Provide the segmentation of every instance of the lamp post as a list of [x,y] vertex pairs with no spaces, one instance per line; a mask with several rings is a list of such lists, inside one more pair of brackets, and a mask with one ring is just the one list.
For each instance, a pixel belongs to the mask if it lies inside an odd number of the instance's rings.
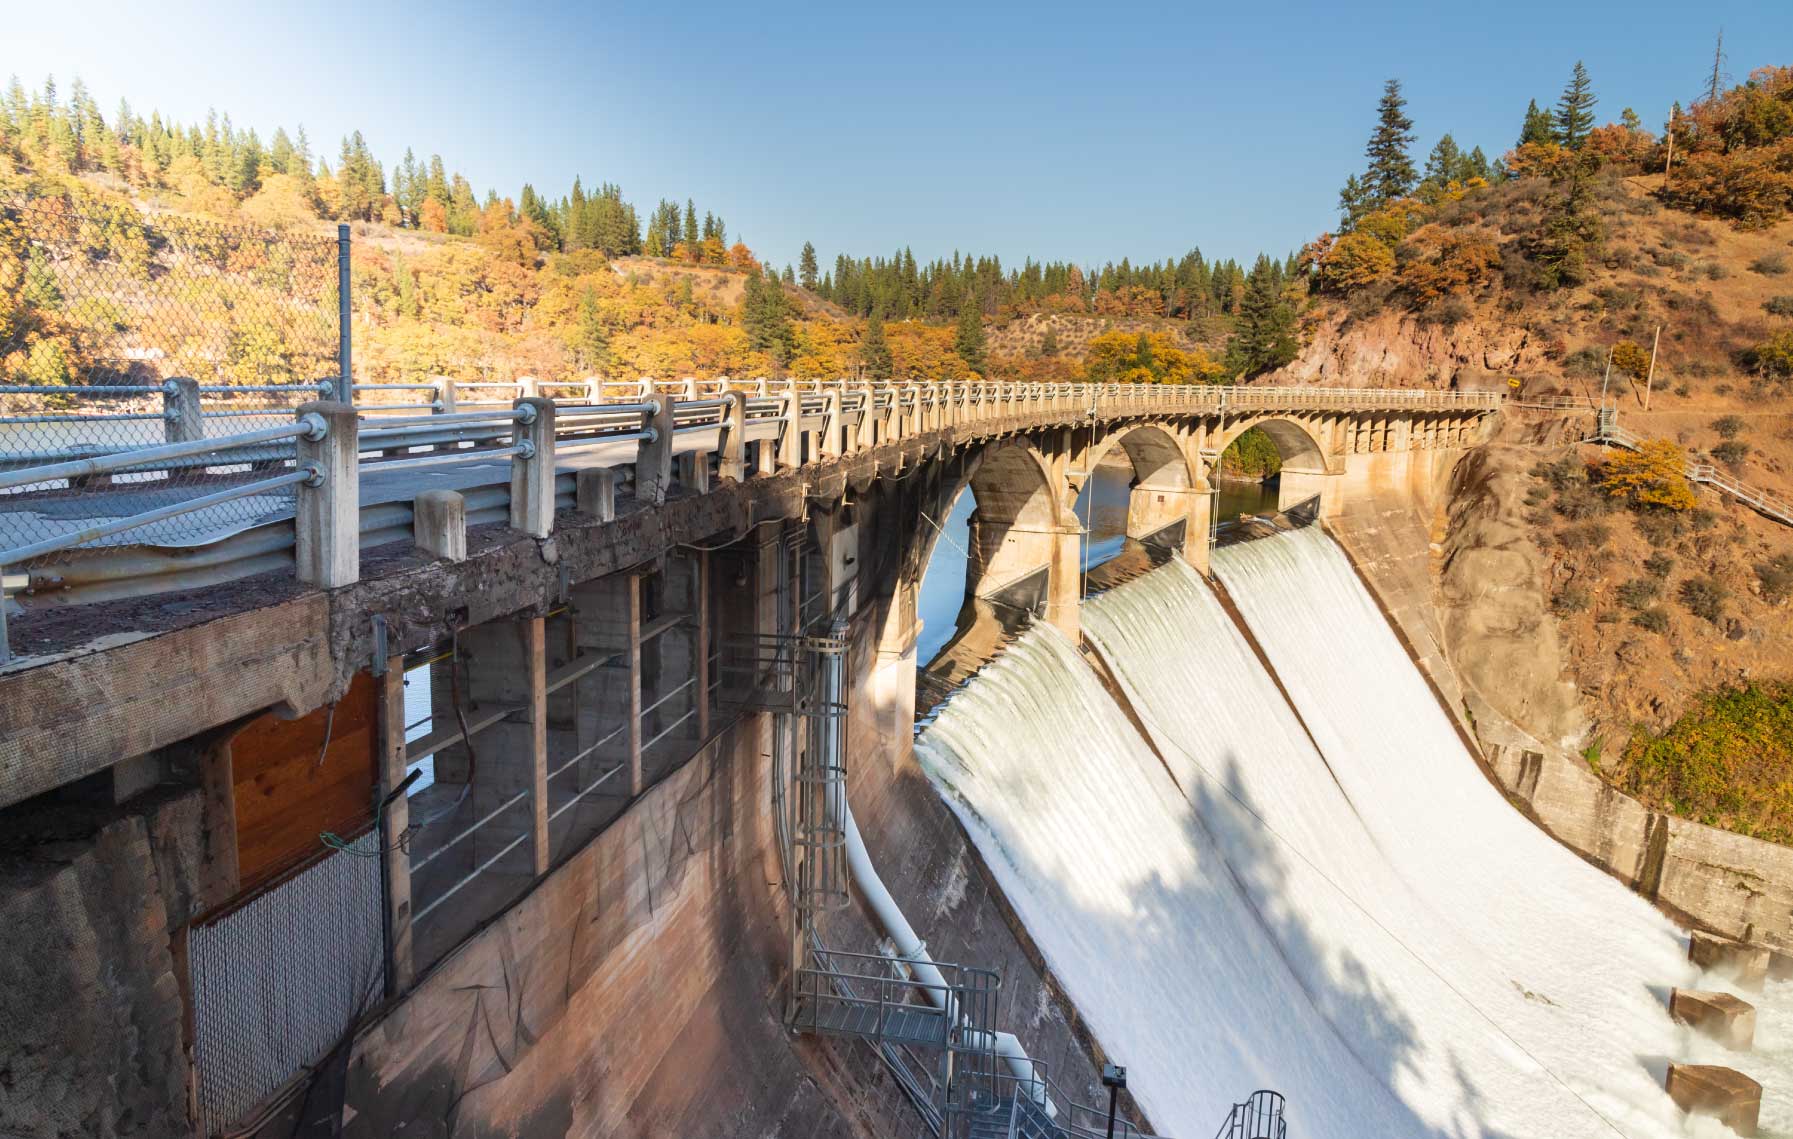
[[1105,1063],[1102,1070],[1101,1079],[1102,1084],[1109,1089],[1110,1096],[1107,1125],[1107,1139],[1113,1139],[1115,1126],[1118,1092],[1126,1087],[1126,1068],[1110,1063]]

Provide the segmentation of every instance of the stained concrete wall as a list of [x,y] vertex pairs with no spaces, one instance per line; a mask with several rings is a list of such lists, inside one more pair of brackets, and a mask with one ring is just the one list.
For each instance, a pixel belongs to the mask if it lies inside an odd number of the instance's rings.
[[184,1026],[182,940],[177,933],[198,906],[204,873],[199,790],[156,788],[119,807],[44,803],[8,812],[0,826],[0,929],[6,930],[6,951],[0,954],[0,1135],[44,1137],[160,1137],[190,1133],[190,1068]]
[[[1552,706],[1537,708],[1547,728],[1529,730],[1475,685],[1476,656],[1489,650],[1472,623],[1450,621],[1439,586],[1447,555],[1460,559],[1476,555],[1452,542],[1450,511],[1464,527],[1465,500],[1451,501],[1453,485],[1459,495],[1477,494],[1475,524],[1485,527],[1501,502],[1451,479],[1459,460],[1475,461],[1473,451],[1351,457],[1369,460],[1346,474],[1358,483],[1345,494],[1343,510],[1327,522],[1484,766],[1484,770],[1518,808],[1559,841],[1689,925],[1793,950],[1793,850],[1652,811],[1602,781],[1573,750],[1537,739],[1562,719]],[[1552,681],[1559,665],[1534,656],[1521,667],[1546,670],[1543,681]],[[1537,703],[1520,701],[1520,715]]]

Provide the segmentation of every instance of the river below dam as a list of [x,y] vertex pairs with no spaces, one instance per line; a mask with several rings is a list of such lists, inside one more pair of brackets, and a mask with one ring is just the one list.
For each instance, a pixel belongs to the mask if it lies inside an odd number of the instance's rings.
[[1286,1094],[1291,1136],[1466,1137],[1729,1136],[1716,1121],[1685,1118],[1661,1088],[1669,1061],[1729,1064],[1763,1082],[1762,1135],[1793,1135],[1793,983],[1742,996],[1759,1006],[1758,1051],[1732,1054],[1669,1020],[1665,1006],[1670,987],[1727,988],[1686,961],[1686,934],[1653,908],[1538,830],[1490,784],[1340,550],[1317,526],[1215,550],[1214,571],[1231,604],[1178,560],[1085,602],[1083,632],[1125,698],[1125,708],[1066,636],[1037,622],[950,698],[916,739],[917,760],[964,825],[1051,969],[1161,1134],[1206,1137],[1255,1088]]

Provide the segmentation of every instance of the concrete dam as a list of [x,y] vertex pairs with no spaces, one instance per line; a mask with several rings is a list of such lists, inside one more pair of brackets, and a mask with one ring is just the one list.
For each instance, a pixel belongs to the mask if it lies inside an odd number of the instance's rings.
[[[0,554],[16,581],[0,695],[0,910],[9,931],[0,999],[0,1131],[28,1134],[335,1136],[801,1135],[1080,1136],[1131,1135],[1698,1136],[1725,1124],[1685,1112],[1690,1082],[1755,1074],[1764,1127],[1789,1127],[1779,987],[1742,945],[1715,942],[1705,971],[1689,960],[1688,933],[1513,810],[1344,552],[1356,504],[1426,499],[1503,410],[1492,393],[1059,385],[684,385],[552,397],[521,387],[479,411],[449,399],[414,419],[326,400],[245,442],[225,434],[9,472],[0,512],[40,527],[31,545]],[[199,519],[237,485],[290,494],[290,504],[181,548],[92,539],[133,516],[142,471],[200,462],[217,482],[190,509]],[[1283,453],[1279,504],[1312,523],[1218,548],[1211,541],[1218,455],[1254,425]],[[965,581],[945,698],[916,733],[923,577],[956,557]],[[1123,533],[1138,569],[1104,579],[1088,555],[1088,500],[1100,471],[1121,472]],[[1669,1017],[1672,992],[1761,1014],[1751,1061]]]

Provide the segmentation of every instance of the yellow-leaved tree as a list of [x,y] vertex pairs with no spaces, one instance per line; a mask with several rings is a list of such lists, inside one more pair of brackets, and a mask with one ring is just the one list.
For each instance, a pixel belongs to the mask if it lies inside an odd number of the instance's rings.
[[1642,443],[1636,452],[1615,452],[1600,468],[1600,485],[1610,496],[1627,498],[1635,505],[1654,506],[1679,511],[1691,509],[1695,503],[1694,491],[1686,475],[1686,455],[1680,446],[1668,439],[1650,439]]

